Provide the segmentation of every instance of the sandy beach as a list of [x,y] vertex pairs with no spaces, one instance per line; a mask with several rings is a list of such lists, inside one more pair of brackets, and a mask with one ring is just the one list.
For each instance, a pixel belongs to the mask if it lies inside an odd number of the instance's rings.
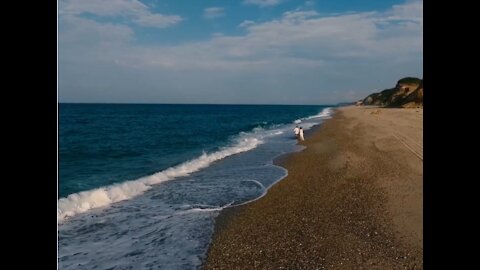
[[288,169],[289,175],[269,189],[268,194],[260,199],[248,204],[223,210],[217,220],[214,237],[203,269],[423,269],[423,109],[386,109],[350,106],[338,109],[333,118],[328,120],[318,128],[306,133],[305,150],[277,159],[276,163]]

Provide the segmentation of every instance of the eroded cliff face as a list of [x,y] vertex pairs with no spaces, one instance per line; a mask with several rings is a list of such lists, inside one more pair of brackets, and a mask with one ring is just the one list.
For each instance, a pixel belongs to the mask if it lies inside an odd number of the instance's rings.
[[375,105],[387,107],[397,107],[412,108],[423,107],[423,80],[416,78],[411,77],[407,77],[398,81],[395,87],[390,89],[386,89],[378,93],[374,93],[366,97],[363,101],[363,105]]

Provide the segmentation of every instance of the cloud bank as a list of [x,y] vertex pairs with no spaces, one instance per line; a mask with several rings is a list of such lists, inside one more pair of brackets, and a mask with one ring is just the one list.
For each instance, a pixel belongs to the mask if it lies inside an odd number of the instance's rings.
[[[238,26],[245,31],[243,35],[213,35],[210,40],[171,45],[141,45],[135,42],[135,32],[129,24],[100,22],[79,15],[89,13],[99,16],[115,16],[130,19],[133,24],[155,27],[172,27],[183,19],[179,16],[157,14],[138,1],[116,0],[107,5],[104,1],[59,1],[59,101],[96,102],[212,103],[248,103],[311,104],[340,102],[360,98],[381,87],[390,87],[402,76],[421,76],[423,68],[423,1],[410,1],[402,5],[397,5],[384,12],[362,12],[325,16],[313,10],[299,9],[286,12],[279,18],[268,21],[256,21],[247,19]],[[223,9],[205,10],[205,18],[214,18],[223,13]],[[244,1],[271,3],[279,1]]]

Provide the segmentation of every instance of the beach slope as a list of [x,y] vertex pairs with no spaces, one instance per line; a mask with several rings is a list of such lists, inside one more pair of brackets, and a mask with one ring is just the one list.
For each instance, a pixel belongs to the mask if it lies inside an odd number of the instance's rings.
[[214,236],[203,269],[423,269],[423,109],[386,109],[350,106],[338,109],[333,118],[328,120],[317,130],[306,134],[305,150],[280,159],[280,165],[288,169],[289,175],[271,188],[266,196],[252,203],[223,210],[218,218]]

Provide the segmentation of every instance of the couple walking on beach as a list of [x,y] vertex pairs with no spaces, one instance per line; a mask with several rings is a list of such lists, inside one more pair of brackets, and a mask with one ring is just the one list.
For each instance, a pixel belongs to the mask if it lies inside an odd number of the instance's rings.
[[304,137],[303,128],[298,126],[298,125],[294,128],[294,132],[297,139],[301,141],[304,141]]

